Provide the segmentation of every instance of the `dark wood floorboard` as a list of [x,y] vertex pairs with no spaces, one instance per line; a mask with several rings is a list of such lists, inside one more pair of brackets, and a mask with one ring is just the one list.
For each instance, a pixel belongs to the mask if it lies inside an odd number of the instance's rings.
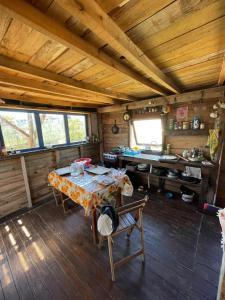
[[[199,213],[194,205],[186,204],[178,200],[165,200],[162,196],[154,195],[145,208],[144,215],[146,264],[142,264],[139,258],[133,260],[116,271],[116,282],[112,283],[110,274],[107,248],[106,244],[101,251],[93,245],[90,227],[90,218],[85,218],[83,209],[75,208],[65,216],[61,207],[56,207],[53,201],[6,222],[0,226],[0,299],[70,299],[101,300],[109,299],[113,300],[160,299],[191,299],[195,300],[208,299],[212,300],[216,298],[219,274],[222,257],[222,250],[220,246],[220,226],[217,218]],[[114,240],[114,258],[118,259],[138,249],[139,237],[138,232],[133,232],[129,245],[123,234]],[[135,192],[135,199],[139,199],[144,196]],[[127,202],[132,201],[128,197]]]

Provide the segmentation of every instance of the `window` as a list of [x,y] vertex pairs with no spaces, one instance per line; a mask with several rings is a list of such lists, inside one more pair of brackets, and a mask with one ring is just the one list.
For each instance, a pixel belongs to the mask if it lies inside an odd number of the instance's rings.
[[75,143],[73,142],[78,142],[85,141],[86,139],[87,134],[86,123],[86,117],[81,115],[68,115],[68,122],[69,132],[70,142]]
[[159,151],[162,150],[162,124],[161,119],[149,119],[145,120],[135,120],[133,121],[133,125],[131,129],[131,145],[132,147],[137,146],[146,146],[153,150]]
[[65,130],[64,115],[62,114],[49,114],[41,113],[40,115],[39,113],[42,131],[44,146],[48,147],[51,146],[55,145],[66,144],[66,135]]
[[30,148],[35,148],[39,147],[38,137],[34,115],[33,113],[24,112],[4,111],[0,111],[0,122],[5,146],[7,150],[20,150]]
[[37,111],[29,111],[4,109],[0,109],[0,146],[5,145],[7,151],[13,151],[15,150],[26,151],[34,149],[41,149],[59,145],[68,145],[73,143],[86,142],[87,138],[87,115],[83,114],[72,114]]

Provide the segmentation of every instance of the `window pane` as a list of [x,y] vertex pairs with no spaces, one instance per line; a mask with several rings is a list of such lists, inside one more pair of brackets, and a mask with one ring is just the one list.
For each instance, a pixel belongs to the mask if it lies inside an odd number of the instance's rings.
[[154,119],[150,120],[137,120],[133,122],[136,139],[137,144],[142,145],[153,145],[151,146],[158,145],[162,145],[162,128],[161,119]]
[[87,132],[86,131],[86,120],[85,116],[79,115],[68,115],[68,123],[69,129],[70,141],[73,142],[85,141],[86,139]]
[[62,144],[65,144],[66,142],[65,128],[64,119],[63,115],[59,114],[48,114],[42,113],[44,114],[38,114],[40,115],[40,119],[42,130],[44,145],[46,146],[50,146]]
[[4,111],[0,111],[0,121],[3,135],[6,149],[8,150],[19,150],[39,147],[37,132],[36,128],[34,115],[33,113],[21,112]]

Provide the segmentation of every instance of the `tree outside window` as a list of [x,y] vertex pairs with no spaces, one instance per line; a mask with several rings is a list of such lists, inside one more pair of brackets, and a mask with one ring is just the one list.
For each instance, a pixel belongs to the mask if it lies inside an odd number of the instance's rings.
[[34,148],[39,147],[37,132],[34,115],[33,113],[21,112],[4,111],[0,111],[0,121],[2,132],[4,139],[5,146],[7,150],[20,150],[30,148]]

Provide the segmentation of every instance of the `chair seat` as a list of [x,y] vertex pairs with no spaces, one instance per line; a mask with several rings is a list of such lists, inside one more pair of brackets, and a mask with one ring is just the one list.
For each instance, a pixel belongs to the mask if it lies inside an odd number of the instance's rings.
[[126,214],[119,216],[119,225],[117,229],[117,233],[119,231],[121,231],[127,228],[128,227],[132,226],[136,224],[136,222],[132,215],[130,213],[126,213]]

